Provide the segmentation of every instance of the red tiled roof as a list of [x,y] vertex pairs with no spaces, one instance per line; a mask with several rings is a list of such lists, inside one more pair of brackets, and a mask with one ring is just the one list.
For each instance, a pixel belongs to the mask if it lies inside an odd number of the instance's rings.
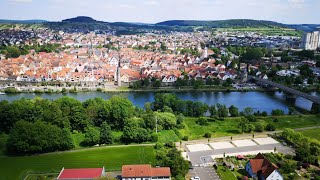
[[159,177],[163,176],[165,177],[169,177],[171,176],[170,169],[169,167],[160,167],[158,168],[152,168],[152,176],[155,177]]
[[274,170],[278,169],[278,167],[272,163],[267,159],[260,153],[255,157],[255,158],[250,160],[250,162],[252,169],[253,173],[257,174],[260,170],[261,172],[266,179]]
[[122,177],[151,177],[152,174],[152,170],[151,165],[125,165],[123,166],[122,167]]
[[169,167],[152,168],[151,165],[125,165],[123,166],[122,167],[122,177],[126,178],[127,177],[163,177],[171,176],[170,169]]
[[84,168],[82,169],[63,169],[60,173],[58,178],[56,179],[85,179],[96,178],[101,177],[101,176],[103,172],[103,168]]

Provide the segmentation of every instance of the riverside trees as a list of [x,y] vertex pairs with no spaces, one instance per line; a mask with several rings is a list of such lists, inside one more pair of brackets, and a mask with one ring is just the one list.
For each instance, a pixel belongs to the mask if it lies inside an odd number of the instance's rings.
[[[245,113],[238,112],[238,108],[230,105],[229,110],[225,105],[217,104],[210,107],[205,103],[181,100],[176,96],[172,94],[155,94],[155,102],[146,104],[146,110],[135,107],[128,99],[117,96],[114,96],[108,100],[104,100],[100,98],[91,99],[81,102],[69,97],[63,97],[53,101],[45,99],[37,98],[30,100],[26,99],[16,100],[11,103],[4,101],[0,101],[0,133],[9,134],[8,148],[17,153],[33,153],[48,152],[73,148],[73,141],[90,146],[97,144],[112,144],[113,142],[124,143],[132,143],[153,142],[157,141],[158,137],[155,133],[165,130],[173,130],[176,135],[182,139],[182,136],[178,130],[184,128],[186,124],[184,122],[185,116],[198,117],[206,116],[210,114],[211,119],[203,118],[197,124],[204,125],[209,124],[217,120],[222,120],[229,116],[236,117],[245,116],[251,125],[244,128],[245,133],[253,130],[260,131],[264,129],[263,125],[257,128],[253,127],[256,118],[252,110],[246,108]],[[37,140],[46,135],[43,132],[37,133],[44,126],[49,127],[48,132],[57,134],[60,136],[48,136],[44,143]],[[46,142],[60,142],[59,137],[65,137],[67,144],[58,144],[47,147]],[[75,138],[81,138],[76,140],[70,139],[69,135]],[[113,137],[114,133],[118,137]],[[79,136],[75,135],[80,132]],[[71,131],[74,135],[70,135]],[[39,138],[34,140],[32,138]],[[28,138],[23,137],[28,136]]]

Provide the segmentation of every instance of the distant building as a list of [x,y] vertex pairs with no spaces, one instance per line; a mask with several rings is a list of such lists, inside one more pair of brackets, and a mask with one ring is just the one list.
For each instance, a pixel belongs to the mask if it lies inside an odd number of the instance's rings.
[[245,168],[250,177],[251,177],[254,179],[274,180],[281,180],[285,179],[283,177],[278,170],[278,167],[272,163],[267,159],[260,153],[254,158],[249,160],[246,165]]
[[315,50],[320,47],[320,33],[319,31],[315,31],[313,32],[308,32],[303,35],[301,47],[306,50]]
[[104,177],[106,175],[104,167],[102,168],[90,168],[72,169],[67,169],[63,168],[59,174],[59,175],[57,178],[57,180],[92,180],[96,179],[100,177]]
[[152,168],[151,165],[125,165],[123,166],[122,167],[122,180],[155,180],[153,179],[160,180],[171,180],[171,176],[170,169],[169,167],[160,167]]

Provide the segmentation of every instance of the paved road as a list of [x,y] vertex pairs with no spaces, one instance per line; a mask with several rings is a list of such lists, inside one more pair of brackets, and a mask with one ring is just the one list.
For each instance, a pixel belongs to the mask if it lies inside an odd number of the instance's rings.
[[200,177],[201,180],[220,180],[220,179],[216,172],[215,173],[215,169],[211,166],[207,166],[209,167],[194,167],[194,169],[193,170],[189,170],[189,175],[190,173],[191,177],[195,177],[196,176]]
[[[284,146],[279,143],[275,144],[261,145],[242,147],[238,147],[223,149],[210,150],[206,151],[190,152],[187,153],[190,159],[193,166],[196,166],[203,163],[202,160],[203,162],[204,157],[206,157],[214,155],[219,155],[224,153],[228,154],[229,153],[238,153],[252,151],[260,151],[269,150],[273,151],[276,146],[277,153],[278,152],[280,152],[286,154],[294,154],[294,149]],[[208,160],[208,158],[205,158],[205,160]]]

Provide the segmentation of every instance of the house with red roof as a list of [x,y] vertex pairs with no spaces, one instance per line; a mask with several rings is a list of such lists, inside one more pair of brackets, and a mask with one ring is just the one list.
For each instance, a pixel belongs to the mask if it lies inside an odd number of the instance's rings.
[[272,163],[260,153],[258,154],[257,154],[255,158],[249,160],[246,165],[245,168],[251,178],[252,177],[253,179],[272,180],[283,180],[283,177],[278,170],[278,167]]
[[58,178],[57,176],[57,180],[75,180],[73,179],[82,180],[91,180],[106,176],[104,167],[100,168],[90,168],[72,169],[68,169],[62,168],[62,170],[60,172]]
[[153,179],[162,180],[171,180],[171,175],[170,168],[168,167],[160,167],[152,168],[151,165],[147,164],[143,165],[123,165],[122,168],[122,180],[149,180]]

